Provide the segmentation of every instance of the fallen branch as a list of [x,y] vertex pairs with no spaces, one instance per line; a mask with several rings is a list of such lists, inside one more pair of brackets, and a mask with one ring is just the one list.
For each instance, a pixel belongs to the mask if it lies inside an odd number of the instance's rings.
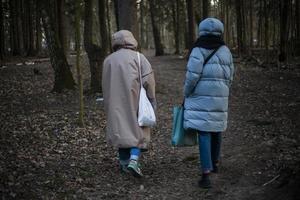
[[263,187],[271,183],[276,180],[276,179],[280,177],[280,175],[275,176],[274,178],[267,182],[262,185]]

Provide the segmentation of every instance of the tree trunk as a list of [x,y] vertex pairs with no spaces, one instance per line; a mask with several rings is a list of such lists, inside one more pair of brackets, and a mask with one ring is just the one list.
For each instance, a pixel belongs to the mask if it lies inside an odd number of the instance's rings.
[[152,24],[152,28],[154,40],[155,47],[156,51],[155,55],[158,56],[164,55],[164,51],[163,46],[161,42],[161,39],[159,30],[157,26],[157,22],[155,20],[155,13],[154,15],[155,9],[155,4],[154,0],[150,0],[152,1],[149,1],[150,9],[150,15]]
[[114,10],[116,21],[117,30],[120,30],[119,15],[119,9],[118,0],[114,0]]
[[140,3],[140,47],[143,48],[144,46],[144,20],[145,16],[144,18],[145,13],[143,12],[145,12],[144,7],[144,0],[141,0]]
[[48,50],[49,50],[51,64],[55,74],[55,80],[54,84],[53,91],[57,92],[61,92],[65,89],[75,89],[75,83],[71,72],[64,52],[61,44],[59,38],[56,21],[53,17],[53,14],[56,10],[53,5],[55,5],[55,0],[43,0],[42,2],[43,6],[42,13],[43,24],[45,32]]
[[[27,0],[25,3],[25,0],[22,0],[20,1],[21,5],[22,15],[20,16],[22,19],[22,27],[23,39],[22,37],[24,49],[22,52],[23,57],[24,56],[28,56],[30,40],[31,39],[30,36],[29,31],[30,33],[30,15],[29,10],[30,4],[30,0]],[[20,42],[22,42],[21,39]]]
[[35,54],[35,44],[34,46],[35,40],[35,36],[34,32],[36,31],[35,28],[34,23],[34,19],[33,19],[35,11],[34,8],[34,4],[33,0],[29,0],[27,4],[27,6],[28,14],[27,12],[28,18],[28,37],[28,48],[27,55],[32,56]]
[[229,5],[227,1],[226,0],[225,11],[225,35],[224,33],[225,37],[224,36],[225,40],[229,45],[230,47],[231,41],[230,33],[231,29],[230,22],[230,18]]
[[107,33],[108,41],[106,41],[108,46],[108,52],[111,52],[112,51],[112,47],[111,42],[112,38],[110,37],[112,37],[111,30],[110,10],[110,4],[109,6],[110,1],[108,0],[106,0],[106,13],[107,25],[107,29],[106,27]]
[[176,0],[176,34],[175,38],[176,44],[176,50],[179,54],[180,52],[180,8],[179,10],[180,4],[179,0]]
[[40,0],[36,0],[36,54],[39,54],[42,48],[42,38],[41,21],[41,7],[42,9],[41,5]]
[[83,83],[82,72],[80,64],[80,48],[81,44],[80,33],[80,0],[76,0],[75,5],[76,9],[75,16],[75,32],[76,50],[76,64],[78,81],[79,89],[79,126],[82,127],[84,126],[84,122],[83,118],[84,114],[84,110],[83,93]]
[[66,28],[66,22],[65,24],[66,18],[64,13],[65,11],[65,0],[57,0],[56,4],[57,6],[57,17],[58,31],[60,42],[62,45],[63,50],[66,55],[67,51],[67,38],[66,31],[65,26]]
[[102,51],[101,56],[102,57],[104,58],[109,52],[109,43],[110,43],[108,35],[108,27],[106,19],[107,17],[107,12],[106,8],[107,8],[106,4],[108,3],[107,0],[99,0],[99,14],[98,12],[99,18],[100,33],[101,41],[101,47]]
[[12,55],[22,55],[24,51],[24,45],[22,25],[22,21],[23,21],[21,16],[22,12],[21,1],[19,0],[11,0],[10,3],[10,7],[11,25],[12,47]]
[[194,4],[193,0],[186,0],[187,6],[188,23],[188,49],[191,49],[195,41],[196,36],[195,35],[195,23],[194,8]]
[[[85,6],[84,27],[84,45],[88,56],[90,67],[91,85],[91,91],[93,92],[97,92],[101,93],[102,91],[101,85],[102,71],[102,65],[105,55],[103,48],[94,44],[93,37],[94,28],[93,24],[93,13],[94,1],[92,0],[85,0]],[[103,26],[103,19],[105,15],[105,13],[100,13],[106,7],[103,7],[102,2],[99,1],[99,17],[100,22],[99,23]],[[101,43],[105,44],[106,46],[107,41],[104,41],[106,36],[102,37],[102,31],[105,32],[105,30],[102,30],[103,27],[99,27],[102,29],[100,29]]]
[[0,60],[3,60],[5,53],[5,46],[4,31],[4,23],[3,16],[4,18],[3,11],[3,7],[2,0],[0,0]]
[[300,56],[300,4],[299,0],[296,0],[295,10],[296,14],[295,12],[296,18],[296,44],[295,43],[296,48],[295,52],[296,56]]
[[249,27],[250,35],[249,39],[250,53],[251,54],[253,46],[253,2],[251,1],[249,1],[250,4],[249,9],[250,14],[249,12],[250,17],[248,18],[250,18],[249,21]]
[[118,17],[119,27],[121,31],[123,29],[131,31],[134,36],[139,43],[139,33],[137,17],[137,5],[136,0],[125,0],[127,1],[122,0],[118,0]]
[[236,5],[236,16],[237,36],[238,50],[239,56],[243,53],[245,52],[244,41],[244,28],[242,22],[242,0],[235,0]]
[[210,5],[210,1],[208,0],[202,0],[202,12],[203,16],[202,14],[202,20],[208,17],[209,15]]
[[287,49],[288,35],[289,33],[287,24],[288,20],[289,0],[280,0],[280,44],[279,61],[281,62],[285,62],[287,59]]
[[264,38],[265,42],[265,56],[268,64],[269,58],[268,60],[269,56],[269,53],[268,55],[269,51],[269,17],[267,4],[267,0],[264,0],[264,17],[265,23],[264,25],[265,29],[265,33],[263,34],[265,34]]
[[172,15],[173,27],[175,43],[175,54],[179,54],[179,47],[180,43],[179,38],[179,15],[180,17],[179,8],[179,0],[176,0],[172,5]]

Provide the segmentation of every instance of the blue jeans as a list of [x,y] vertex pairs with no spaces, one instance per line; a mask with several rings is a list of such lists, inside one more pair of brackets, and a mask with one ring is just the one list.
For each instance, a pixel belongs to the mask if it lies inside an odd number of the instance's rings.
[[200,160],[201,164],[202,172],[208,172],[212,170],[213,168],[213,163],[216,164],[219,160],[220,156],[221,144],[222,136],[221,132],[205,132],[199,131],[198,134],[199,147],[200,155]]
[[141,153],[141,150],[140,149],[136,147],[131,147],[133,148],[119,148],[118,150],[120,163],[123,164],[128,164],[129,160],[132,159],[133,159],[137,160],[139,157]]

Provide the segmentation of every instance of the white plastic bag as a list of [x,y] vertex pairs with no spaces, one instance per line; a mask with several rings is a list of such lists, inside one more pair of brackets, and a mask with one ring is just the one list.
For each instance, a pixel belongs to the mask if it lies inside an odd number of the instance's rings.
[[156,118],[154,110],[147,96],[146,91],[142,84],[142,79],[140,61],[140,56],[138,52],[137,51],[138,61],[139,75],[141,88],[140,89],[139,101],[138,116],[138,122],[139,126],[148,126],[150,127],[155,126],[156,122]]

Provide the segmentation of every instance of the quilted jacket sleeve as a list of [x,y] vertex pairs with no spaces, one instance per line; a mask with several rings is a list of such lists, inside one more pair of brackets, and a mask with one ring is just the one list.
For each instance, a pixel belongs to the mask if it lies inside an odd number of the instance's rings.
[[186,76],[184,86],[184,93],[185,97],[186,97],[190,96],[200,77],[201,71],[202,73],[204,59],[202,54],[200,50],[200,48],[194,48],[191,53],[188,61],[187,68]]

